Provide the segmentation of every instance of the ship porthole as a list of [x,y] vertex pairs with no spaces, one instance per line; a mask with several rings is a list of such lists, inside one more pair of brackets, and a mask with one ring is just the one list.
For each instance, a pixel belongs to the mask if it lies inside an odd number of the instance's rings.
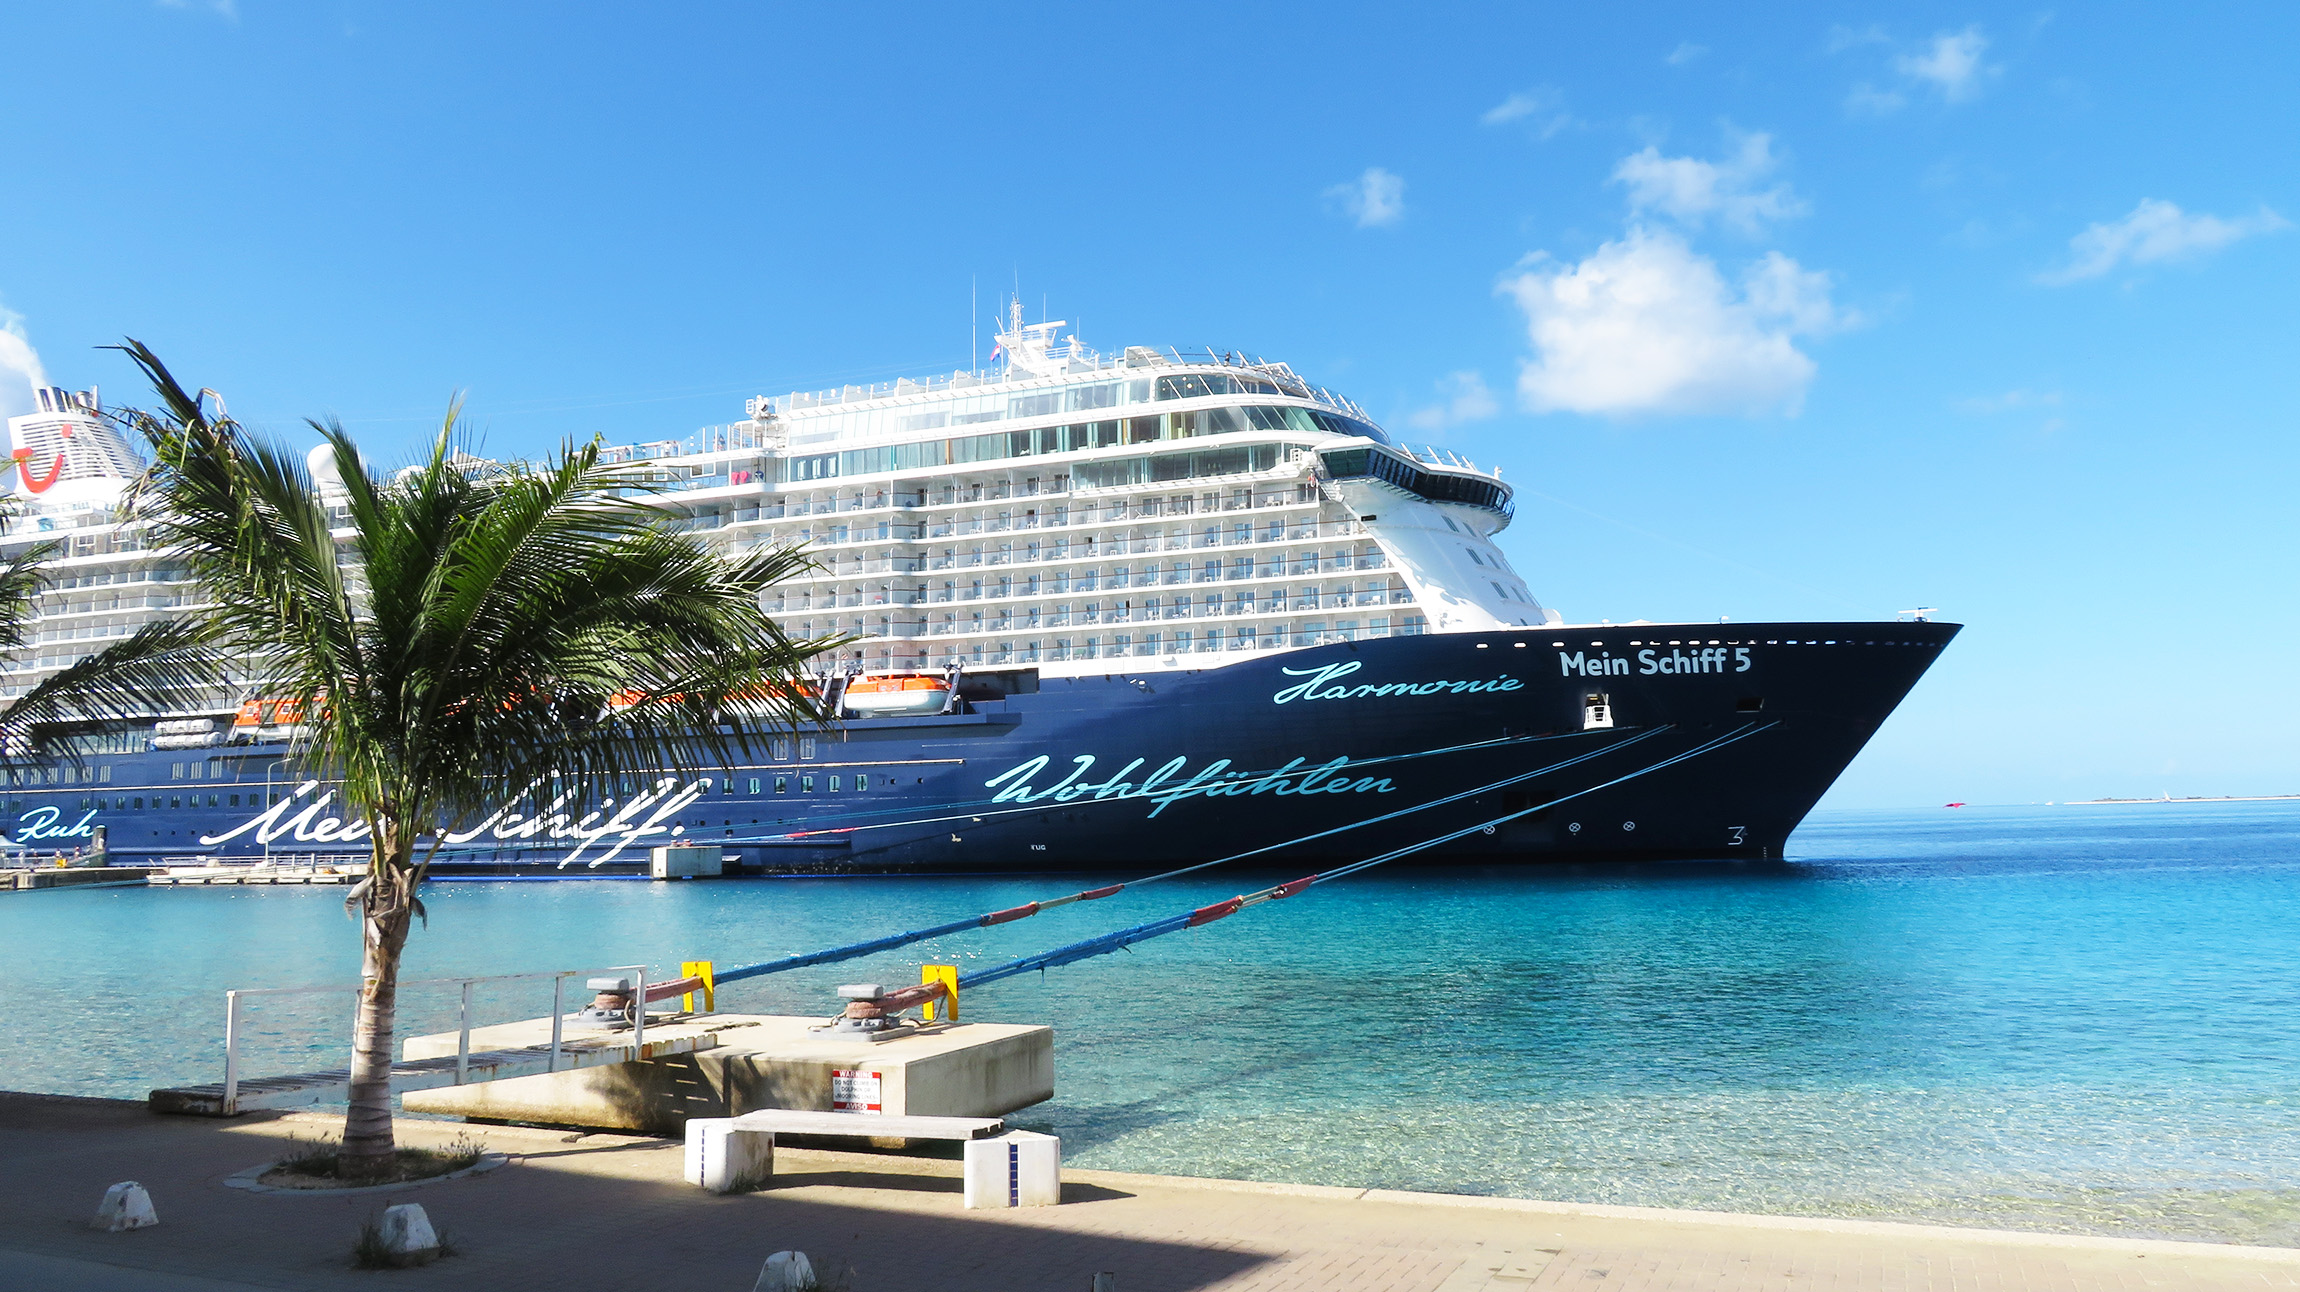
[[1622,828],[1625,831],[1634,831],[1637,824],[1633,821],[1624,821]]
[[1483,834],[1490,836],[1496,833],[1495,826],[1488,825],[1483,828]]
[[1578,834],[1582,828],[1581,823],[1575,822],[1568,825],[1569,833],[1573,833]]

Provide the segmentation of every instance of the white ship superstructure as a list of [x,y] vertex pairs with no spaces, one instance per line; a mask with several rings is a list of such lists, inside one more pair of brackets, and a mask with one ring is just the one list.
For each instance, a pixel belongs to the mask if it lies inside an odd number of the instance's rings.
[[[782,542],[804,545],[820,568],[773,593],[767,607],[794,634],[854,634],[837,667],[868,670],[1033,665],[1051,675],[1219,666],[1246,655],[1352,640],[1554,623],[1492,540],[1510,521],[1510,489],[1451,453],[1401,447],[1352,402],[1306,382],[1285,365],[1228,354],[1134,348],[1106,357],[1060,335],[1060,321],[1023,325],[1018,312],[998,339],[992,370],[748,401],[749,419],[678,440],[613,447],[610,457],[651,463],[667,520],[736,551]],[[116,513],[120,490],[141,461],[99,415],[95,398],[53,391],[40,412],[9,420],[20,511],[5,544],[64,540],[31,651],[6,665],[6,693],[186,605],[190,585]],[[186,712],[229,712],[237,695],[187,702]]]
[[[12,468],[7,482],[17,513],[0,536],[0,549],[12,556],[37,544],[56,544],[50,586],[41,598],[28,649],[0,665],[0,695],[15,696],[33,682],[183,607],[190,589],[180,570],[144,544],[141,525],[122,523],[119,507],[125,486],[143,466],[142,456],[103,415],[98,392],[43,388],[34,391],[36,410],[7,420]],[[187,699],[188,707],[203,707],[208,698]]]
[[1449,454],[1401,448],[1352,402],[1306,382],[1282,363],[1137,347],[1104,357],[1059,334],[1061,321],[1024,325],[1018,317],[999,337],[995,370],[749,401],[750,421],[706,430],[696,441],[633,446],[618,453],[655,457],[678,490],[663,501],[682,523],[736,548],[795,541],[817,555],[819,571],[781,590],[769,607],[796,634],[856,634],[842,664],[874,670],[1032,665],[1054,674],[1217,665],[1233,652],[1284,650],[1334,641],[1554,623],[1491,539],[1510,521],[1510,492],[1497,477]]

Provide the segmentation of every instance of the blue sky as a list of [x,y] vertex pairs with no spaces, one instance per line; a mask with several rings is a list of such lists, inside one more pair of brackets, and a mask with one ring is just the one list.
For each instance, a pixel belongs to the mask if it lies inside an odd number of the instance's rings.
[[658,438],[741,417],[742,397],[967,366],[970,326],[1013,286],[1097,344],[1218,345],[1276,357],[1361,401],[1396,432],[1499,465],[1521,492],[1505,545],[1538,594],[1572,620],[1878,618],[1921,604],[1971,626],[1831,795],[1834,806],[2300,791],[2294,583],[2300,185],[2290,6],[2018,8],[1973,5],[1273,6],[902,8],[511,6],[87,2],[0,15],[8,166],[0,221],[0,405],[22,404],[24,372],[131,396],[126,362],[94,348],[133,334],[248,420],[292,433],[304,415],[341,415],[382,460],[402,455],[459,388],[493,452],[539,451],[565,435]]

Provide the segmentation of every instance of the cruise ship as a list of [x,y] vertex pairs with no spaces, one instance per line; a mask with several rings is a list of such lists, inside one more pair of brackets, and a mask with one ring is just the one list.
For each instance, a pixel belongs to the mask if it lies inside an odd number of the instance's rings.
[[[1356,404],[1277,363],[1233,353],[1135,347],[1103,354],[1013,309],[988,369],[747,400],[745,419],[682,438],[610,448],[608,457],[641,465],[664,523],[731,551],[797,543],[817,561],[809,576],[771,592],[767,608],[794,634],[854,639],[818,664],[828,723],[765,741],[745,764],[602,784],[540,783],[450,830],[435,873],[629,874],[661,847],[703,848],[729,873],[893,873],[1124,869],[1211,860],[1300,868],[1379,856],[1452,863],[1779,857],[1788,835],[1958,630],[1920,617],[1878,622],[1572,624],[1543,604],[1494,539],[1512,520],[1511,486],[1453,452],[1403,445]],[[259,694],[210,694],[143,722],[74,733],[75,759],[13,767],[0,820],[11,849],[101,848],[115,863],[356,862],[366,831],[294,752],[300,714]],[[199,591],[117,506],[140,461],[90,392],[53,390],[9,426],[20,507],[5,544],[60,543],[32,646],[5,667],[7,695],[152,619],[193,609]]]

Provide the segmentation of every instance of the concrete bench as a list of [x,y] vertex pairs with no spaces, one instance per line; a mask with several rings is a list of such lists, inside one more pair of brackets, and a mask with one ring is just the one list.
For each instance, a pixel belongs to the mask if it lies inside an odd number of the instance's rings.
[[1003,1119],[935,1116],[890,1115],[802,1110],[762,1109],[730,1119],[739,1130],[774,1134],[968,1141],[1004,1132]]
[[1005,1132],[1002,1119],[864,1114],[768,1109],[729,1118],[691,1118],[686,1122],[685,1179],[717,1194],[766,1188],[774,1174],[774,1135],[779,1134],[885,1137],[964,1141],[964,1202],[968,1208],[1054,1205],[1060,1199],[1060,1142],[1056,1137],[1021,1131]]
[[841,1113],[806,1110],[764,1109],[729,1118],[691,1118],[686,1121],[684,1175],[688,1182],[720,1194],[766,1188],[774,1174],[774,1138],[776,1134],[971,1141],[1003,1131],[1001,1119]]

